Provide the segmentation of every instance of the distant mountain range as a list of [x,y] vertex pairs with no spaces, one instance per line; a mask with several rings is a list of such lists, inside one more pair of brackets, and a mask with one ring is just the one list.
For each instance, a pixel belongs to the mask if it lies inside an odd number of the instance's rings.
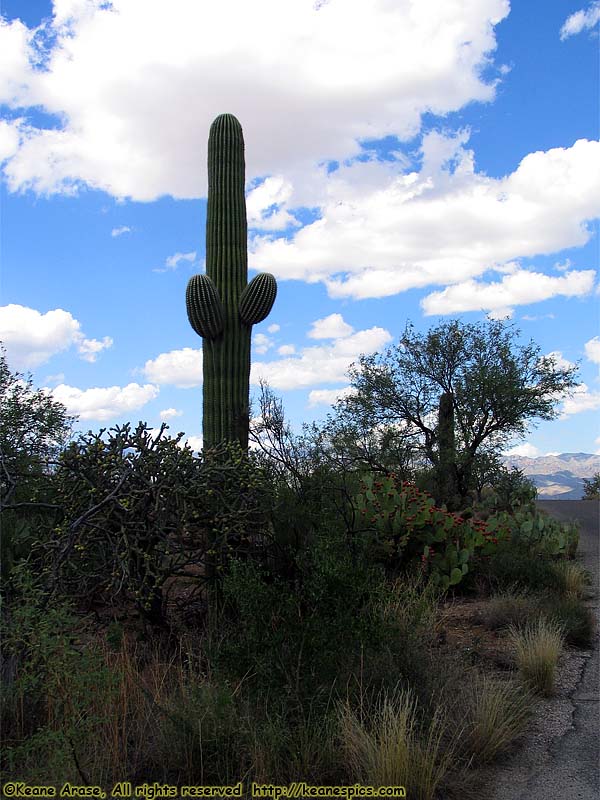
[[600,472],[600,456],[587,453],[564,453],[533,458],[522,456],[509,456],[504,458],[504,462],[508,467],[515,466],[531,479],[538,488],[538,499],[551,499],[578,500],[582,498],[584,493],[583,478],[589,479],[596,473]]

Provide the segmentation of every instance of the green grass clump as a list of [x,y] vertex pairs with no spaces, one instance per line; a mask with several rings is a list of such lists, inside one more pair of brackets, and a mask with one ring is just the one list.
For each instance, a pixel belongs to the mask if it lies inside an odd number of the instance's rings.
[[556,668],[563,644],[563,634],[562,629],[556,622],[540,617],[535,621],[528,624],[523,629],[510,628],[509,633],[511,642],[515,650],[516,662],[525,683],[535,691],[546,696],[553,694],[554,690]]

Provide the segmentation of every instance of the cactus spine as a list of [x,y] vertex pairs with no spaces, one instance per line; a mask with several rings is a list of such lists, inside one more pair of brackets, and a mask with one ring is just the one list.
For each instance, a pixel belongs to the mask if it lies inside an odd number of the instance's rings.
[[273,306],[277,289],[274,276],[265,273],[258,275],[248,284],[247,279],[247,225],[244,189],[245,179],[244,143],[241,125],[233,115],[224,114],[217,117],[211,125],[208,146],[208,202],[206,232],[206,275],[196,275],[190,279],[186,293],[186,304],[189,321],[196,333],[203,337],[203,436],[205,448],[211,448],[222,442],[237,441],[245,451],[248,446],[250,354],[251,326],[266,318]]

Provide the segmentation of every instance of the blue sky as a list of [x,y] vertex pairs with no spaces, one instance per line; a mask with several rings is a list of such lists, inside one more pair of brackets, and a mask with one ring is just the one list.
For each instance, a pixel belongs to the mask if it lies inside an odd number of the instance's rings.
[[600,450],[600,342],[598,320],[598,218],[600,214],[600,144],[598,140],[598,2],[477,0],[223,0],[218,4],[149,0],[3,0],[0,30],[0,155],[2,182],[0,334],[12,369],[29,372],[80,418],[81,430],[142,419],[157,428],[163,420],[197,444],[201,436],[201,342],[187,322],[184,298],[188,277],[204,268],[206,200],[206,146],[210,122],[221,112],[235,113],[245,132],[250,271],[271,271],[278,280],[278,296],[271,315],[253,330],[252,390],[262,376],[283,401],[292,425],[324,417],[347,384],[346,369],[360,354],[380,351],[397,340],[408,319],[422,332],[442,320],[511,316],[525,342],[531,338],[561,362],[580,362],[581,388],[560,406],[560,419],[534,427],[525,440],[513,443],[523,455]]

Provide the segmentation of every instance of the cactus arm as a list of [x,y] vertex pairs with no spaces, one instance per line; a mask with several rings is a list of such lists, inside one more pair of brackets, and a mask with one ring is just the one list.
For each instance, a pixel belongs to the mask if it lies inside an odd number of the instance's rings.
[[186,305],[188,318],[192,327],[196,333],[204,338],[215,339],[222,334],[224,327],[224,318],[223,309],[218,290],[209,276],[205,275],[195,275],[189,280],[186,292]]
[[266,272],[255,276],[242,292],[239,303],[239,314],[240,318],[245,324],[250,325],[256,324],[262,321],[267,317],[271,310],[275,300],[277,292],[277,285],[274,277]]

